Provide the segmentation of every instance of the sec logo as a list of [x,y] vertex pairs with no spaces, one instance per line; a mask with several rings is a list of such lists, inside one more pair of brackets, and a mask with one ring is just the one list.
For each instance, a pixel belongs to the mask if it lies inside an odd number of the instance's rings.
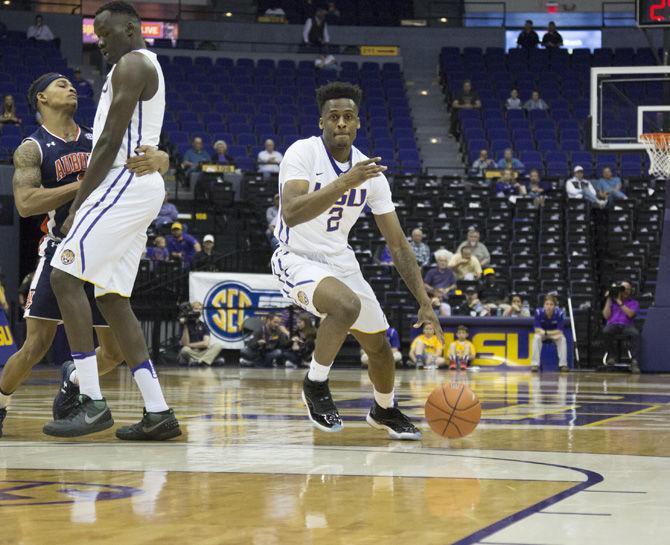
[[75,259],[75,255],[74,252],[69,249],[65,249],[61,254],[61,260],[62,264],[67,265],[69,265],[73,263]]

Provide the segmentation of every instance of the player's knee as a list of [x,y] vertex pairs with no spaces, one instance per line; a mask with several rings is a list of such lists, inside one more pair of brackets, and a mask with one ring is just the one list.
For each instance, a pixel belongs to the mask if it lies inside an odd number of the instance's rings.
[[38,363],[44,357],[50,346],[52,339],[45,335],[39,333],[29,335],[23,345],[20,351],[26,364],[31,367]]
[[346,297],[341,300],[337,313],[341,320],[349,324],[353,324],[357,319],[361,310],[361,302],[359,298],[353,294],[349,297]]

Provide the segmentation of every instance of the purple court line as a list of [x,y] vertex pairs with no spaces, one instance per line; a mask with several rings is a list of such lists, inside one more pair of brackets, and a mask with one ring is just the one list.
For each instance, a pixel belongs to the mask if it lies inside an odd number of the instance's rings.
[[590,513],[568,512],[558,512],[542,511],[537,514],[563,515],[578,516],[612,516],[612,514],[602,513]]
[[478,545],[547,545],[549,544],[531,543],[509,542],[485,542],[481,541]]
[[584,492],[593,493],[600,493],[621,494],[645,494],[648,492],[644,491],[629,491],[607,490],[584,490]]

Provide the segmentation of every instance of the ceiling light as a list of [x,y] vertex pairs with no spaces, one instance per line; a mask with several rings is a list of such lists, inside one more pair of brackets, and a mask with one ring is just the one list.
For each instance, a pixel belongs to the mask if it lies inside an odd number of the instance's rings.
[[429,94],[428,90],[422,89],[424,90],[422,90],[418,93],[423,96],[427,96]]
[[436,144],[439,143],[439,139],[435,137],[433,137],[430,139],[430,143],[432,144]]
[[231,12],[226,12],[225,15],[225,17],[232,17],[233,15],[233,13]]
[[441,23],[447,23],[447,18],[445,17],[441,17],[440,20]]

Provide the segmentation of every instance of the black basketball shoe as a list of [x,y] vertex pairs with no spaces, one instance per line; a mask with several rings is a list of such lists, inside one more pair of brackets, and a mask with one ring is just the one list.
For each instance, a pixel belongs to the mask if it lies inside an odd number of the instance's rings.
[[400,410],[396,407],[385,409],[378,405],[375,400],[366,418],[367,423],[375,429],[386,430],[392,439],[417,441],[422,438],[422,434]]
[[63,363],[61,370],[61,385],[59,390],[54,399],[52,406],[52,412],[54,420],[59,420],[65,418],[77,405],[80,391],[79,386],[72,382],[69,377],[76,368],[75,364],[71,360]]
[[333,401],[332,396],[329,389],[328,380],[321,382],[312,381],[305,376],[303,387],[302,398],[308,410],[308,416],[316,428],[326,432],[337,432],[341,430],[343,426],[342,420]]
[[116,436],[118,439],[130,441],[164,441],[181,435],[181,431],[177,420],[172,409],[163,412],[149,413],[144,408],[142,420],[135,424],[117,429]]
[[2,437],[3,425],[4,420],[7,414],[7,409],[5,408],[1,408],[0,411],[0,438]]
[[111,413],[104,399],[98,400],[93,400],[86,395],[80,394],[78,398],[78,403],[74,409],[64,418],[55,420],[46,424],[43,428],[43,432],[47,435],[59,437],[76,437],[90,434],[106,430],[112,426],[114,422]]

